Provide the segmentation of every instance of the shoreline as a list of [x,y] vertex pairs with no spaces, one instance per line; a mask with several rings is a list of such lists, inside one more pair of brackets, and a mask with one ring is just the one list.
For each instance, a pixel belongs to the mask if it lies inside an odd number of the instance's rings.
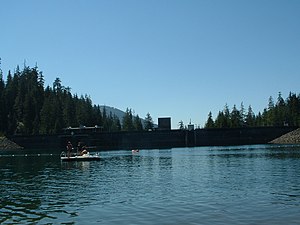
[[14,142],[10,140],[4,136],[0,137],[0,150],[11,150],[22,149],[24,148],[20,146]]
[[300,144],[300,128],[297,129],[281,136],[275,139],[268,143],[273,144]]

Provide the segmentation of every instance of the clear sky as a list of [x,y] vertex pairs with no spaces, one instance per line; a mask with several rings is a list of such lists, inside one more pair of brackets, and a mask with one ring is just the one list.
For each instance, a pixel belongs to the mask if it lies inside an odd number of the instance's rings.
[[246,109],[251,105],[255,114],[267,107],[269,95],[276,100],[279,91],[286,99],[290,91],[299,94],[300,76],[300,0],[294,0],[105,0],[0,0],[0,47],[1,67],[5,80],[9,70],[14,71],[18,64],[22,70],[25,60],[27,66],[33,67],[37,64],[44,75],[46,85],[52,85],[56,77],[60,78],[63,85],[71,87],[72,94],[89,94],[94,104],[113,106],[125,111],[127,107],[133,109],[142,119],[149,112],[156,123],[158,117],[172,117],[172,128],[177,128],[180,120],[186,125],[190,122],[203,127],[210,110],[215,118],[227,103],[231,110],[234,104],[239,108],[242,101]]

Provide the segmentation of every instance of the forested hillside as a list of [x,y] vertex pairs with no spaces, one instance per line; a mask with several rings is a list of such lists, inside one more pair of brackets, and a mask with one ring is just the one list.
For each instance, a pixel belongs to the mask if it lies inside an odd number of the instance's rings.
[[61,132],[65,127],[93,126],[98,125],[105,131],[136,130],[141,130],[143,127],[141,120],[138,116],[134,116],[131,109],[127,109],[124,118],[124,125],[120,120],[117,116],[111,114],[107,114],[105,108],[101,111],[99,105],[93,105],[89,95],[81,96],[73,95],[70,88],[63,86],[61,81],[58,77],[54,82],[52,87],[48,86],[44,89],[44,77],[42,72],[38,70],[37,66],[33,68],[25,66],[22,71],[18,66],[15,70],[14,74],[8,73],[6,82],[4,81],[2,72],[0,69],[0,134],[53,134]]
[[245,109],[242,102],[239,110],[235,104],[230,112],[228,105],[226,104],[223,111],[219,111],[219,112],[215,120],[213,120],[211,111],[209,114],[207,121],[205,125],[206,128],[233,128],[244,127],[267,126],[300,126],[300,94],[290,93],[287,99],[285,101],[279,91],[276,103],[274,101],[272,96],[269,97],[268,106],[262,113],[260,111],[256,116],[250,105],[247,111]]

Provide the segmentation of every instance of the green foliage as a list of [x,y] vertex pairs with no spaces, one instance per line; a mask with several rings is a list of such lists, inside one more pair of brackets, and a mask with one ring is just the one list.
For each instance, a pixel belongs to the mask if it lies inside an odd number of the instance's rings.
[[251,106],[250,104],[248,108],[248,113],[246,114],[245,121],[245,126],[251,127],[255,126],[255,124],[256,118]]
[[153,130],[154,126],[153,120],[149,112],[148,112],[145,118],[145,130],[148,131]]
[[138,115],[134,117],[133,125],[134,125],[135,130],[140,131],[144,130],[143,129],[143,126],[142,121],[139,116],[140,115]]
[[[79,97],[71,94],[71,89],[62,85],[60,78],[56,78],[52,87],[48,86],[44,89],[44,77],[41,71],[38,70],[37,65],[33,68],[26,66],[21,71],[18,65],[13,74],[9,70],[6,82],[4,81],[2,71],[0,66],[0,133],[5,134],[53,134],[61,132],[63,128],[70,127],[77,127],[81,125],[88,126],[96,126],[101,127],[103,131],[128,131],[153,130],[154,124],[150,113],[147,113],[144,124],[138,115],[134,116],[132,110],[127,108],[122,124],[117,116],[111,114],[107,115],[105,107],[102,112],[99,105],[93,105],[90,97],[86,95]],[[213,120],[211,111],[208,115],[208,119],[205,125],[206,128],[229,128],[242,127],[265,126],[281,126],[285,125],[294,126],[300,126],[300,94],[290,93],[285,101],[279,91],[276,104],[271,96],[269,99],[268,107],[255,115],[250,105],[246,113],[242,102],[239,110],[235,104],[231,110],[226,103],[224,110],[219,112],[215,120]],[[184,129],[183,122],[179,123],[180,129]]]
[[133,117],[132,110],[127,108],[125,114],[123,118],[123,130],[126,131],[133,131],[134,129],[133,121]]
[[269,98],[268,103],[268,107],[264,109],[262,113],[260,111],[256,116],[254,113],[251,106],[248,107],[248,111],[246,114],[244,108],[243,102],[238,110],[235,104],[230,112],[227,103],[225,106],[223,111],[219,111],[219,112],[214,122],[210,111],[205,127],[206,128],[234,128],[243,127],[266,126],[300,126],[300,95],[296,95],[295,93],[290,93],[288,99],[284,100],[280,92],[279,92],[276,104],[274,103],[272,95]]
[[81,96],[79,99],[77,95],[72,95],[69,87],[64,87],[61,82],[60,78],[56,78],[52,87],[48,86],[44,89],[44,77],[37,67],[32,68],[25,66],[22,72],[18,65],[13,75],[9,70],[6,82],[4,82],[1,67],[0,70],[0,133],[7,134],[53,134],[61,132],[63,128],[70,127],[79,127],[80,125],[89,126],[98,126],[103,128],[103,131],[117,131],[121,130],[121,124],[119,119],[114,115],[106,115],[105,109],[101,113],[100,106],[93,105],[89,96]]
[[[5,84],[4,82],[1,67],[0,70],[0,106],[4,106],[2,107],[0,107],[0,131],[6,129],[7,125],[5,121],[6,121],[5,114],[5,93],[4,95],[5,88]],[[0,67],[1,65],[1,57],[0,59]]]
[[[208,119],[205,125],[206,128],[214,128],[215,125],[213,119],[212,118],[212,114],[213,113],[209,112],[208,117]],[[182,129],[183,125],[181,123],[180,128],[181,129]]]

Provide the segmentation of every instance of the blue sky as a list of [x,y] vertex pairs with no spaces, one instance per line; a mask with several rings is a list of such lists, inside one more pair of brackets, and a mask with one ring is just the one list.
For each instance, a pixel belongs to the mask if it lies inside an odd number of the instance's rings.
[[277,97],[280,91],[285,99],[291,91],[299,94],[300,74],[300,0],[190,0],[186,1],[170,0],[52,0],[45,1],[35,0],[2,0],[0,10],[0,47],[1,67],[5,79],[9,70],[13,71],[18,64],[22,69],[25,59],[27,65],[33,67],[37,64],[44,75],[46,84],[51,86],[56,77],[62,79],[62,85],[72,87],[72,94],[89,94],[94,104],[113,106],[125,111],[127,107],[133,109],[142,119],[149,112],[156,123],[158,117],[170,116],[172,120],[172,127],[177,129],[180,119],[187,125],[190,121],[198,126],[203,126],[210,110],[215,118],[227,103],[231,109],[235,103],[239,109],[242,101],[246,109],[250,104],[256,114],[267,106],[269,96]]

